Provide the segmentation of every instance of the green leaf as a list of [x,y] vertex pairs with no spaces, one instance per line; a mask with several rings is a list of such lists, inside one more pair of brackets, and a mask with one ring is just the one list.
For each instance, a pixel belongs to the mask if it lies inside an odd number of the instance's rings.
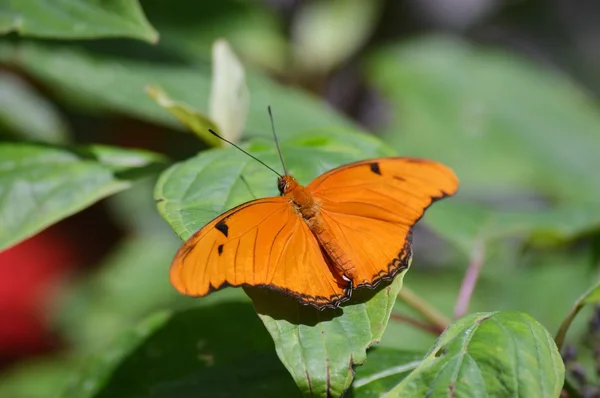
[[557,346],[561,349],[565,339],[567,332],[573,321],[576,316],[586,304],[600,303],[600,282],[596,282],[593,286],[578,299],[575,303],[567,316],[563,321],[556,335],[555,339]]
[[68,137],[68,126],[53,104],[41,96],[28,84],[16,75],[0,71],[0,126],[17,136],[36,141],[41,141],[49,143],[64,143]]
[[[0,44],[0,61],[22,68],[51,88],[56,90],[75,105],[101,108],[138,117],[142,119],[183,130],[181,124],[166,111],[157,106],[143,91],[148,84],[156,84],[182,103],[188,104],[207,116],[211,82],[208,65],[194,66],[177,66],[137,61],[102,55],[95,55],[60,47],[46,47],[29,43],[22,43],[18,45]],[[278,134],[282,137],[290,133],[329,126],[352,126],[350,122],[319,101],[299,91],[278,85],[255,73],[246,73],[247,85],[253,99],[251,103],[245,132],[254,135],[270,136],[271,128],[266,106],[272,105]]]
[[191,398],[205,395],[212,397],[253,396],[269,397],[300,396],[299,391],[273,352],[271,340],[248,303],[221,303],[213,306],[192,309],[171,314],[161,313],[152,316],[133,329],[128,331],[107,349],[92,358],[65,392],[63,397],[76,398],[134,397],[143,398]]
[[379,397],[403,380],[406,376],[420,364],[425,354],[406,351],[394,350],[396,349],[374,347],[370,350],[365,364],[356,368],[356,372],[355,379],[352,385],[353,396],[358,398]]
[[390,284],[381,286],[374,290],[364,289],[357,289],[350,300],[334,310],[320,311],[312,307],[300,304],[296,299],[266,289],[244,288],[252,300],[258,314],[273,338],[278,356],[291,374],[305,396],[327,397],[332,396],[342,396],[352,383],[354,375],[353,366],[360,365],[367,359],[366,350],[374,344],[379,342],[388,322],[390,314],[402,285],[406,269]]
[[161,168],[164,160],[157,155],[145,151],[127,150],[102,146],[91,146],[76,148],[63,148],[32,144],[16,143],[0,143],[0,249],[4,249],[32,235],[55,222],[76,212],[105,197],[129,187],[134,179],[156,172]]
[[404,154],[433,158],[452,166],[461,180],[461,195],[497,200],[543,194],[560,203],[597,203],[600,196],[600,174],[589,172],[600,168],[600,113],[594,101],[566,77],[534,65],[505,52],[486,50],[444,37],[422,39],[381,49],[371,59],[368,72],[370,79],[391,103],[393,119],[385,134],[386,138]]
[[210,133],[209,129],[220,132],[219,128],[215,124],[209,117],[192,108],[186,104],[178,102],[170,98],[168,94],[159,87],[151,85],[146,88],[148,95],[154,99],[162,108],[166,109],[182,123],[200,138],[213,147],[217,147],[222,145],[222,141]]
[[[256,309],[274,339],[278,354],[304,393],[322,396],[328,394],[339,395],[348,388],[352,380],[351,365],[363,362],[366,357],[366,349],[381,337],[403,278],[398,275],[395,282],[374,291],[361,289],[353,294],[353,300],[336,310],[320,312],[312,307],[303,306],[293,299],[265,289],[245,289],[253,300]],[[277,194],[275,176],[262,165],[233,148],[206,151],[191,159],[174,165],[162,174],[157,184],[155,194],[160,212],[182,239],[186,239],[206,223],[225,210],[255,197],[272,196]],[[379,141],[369,136],[339,129],[321,132],[317,131],[290,136],[280,142],[289,172],[304,184],[325,171],[354,160],[391,154]],[[255,140],[247,145],[250,152],[266,163],[276,168],[279,162],[278,155],[271,141]]]
[[385,396],[392,397],[441,396],[472,396],[475,392],[480,396],[494,396],[555,397],[559,396],[564,380],[564,365],[556,346],[549,333],[536,321],[524,312],[501,312],[477,313],[460,319],[450,326],[441,336],[420,365]]
[[146,19],[142,9],[136,0],[110,0],[101,2],[90,0],[19,0],[17,1],[3,1],[0,5],[0,34],[4,34],[14,31],[23,36],[63,39],[87,39],[107,37],[127,37],[143,40],[154,43],[158,40],[158,34]]

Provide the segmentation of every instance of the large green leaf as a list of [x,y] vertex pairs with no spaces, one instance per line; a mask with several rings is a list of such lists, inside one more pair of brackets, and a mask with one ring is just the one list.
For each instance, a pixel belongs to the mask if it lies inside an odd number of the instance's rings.
[[536,321],[528,315],[518,312],[491,312],[473,314],[458,320],[443,333],[420,365],[407,377],[386,395],[390,397],[445,396],[481,396],[558,397],[564,381],[564,365],[556,346],[549,333]]
[[102,1],[84,0],[20,0],[16,1],[4,0],[0,3],[0,35],[13,31],[25,36],[64,39],[85,39],[107,37],[128,37],[153,42],[158,41],[158,34],[146,19],[142,10],[137,0],[106,0]]
[[[79,105],[98,107],[121,113],[129,114],[142,119],[185,130],[180,123],[145,94],[145,86],[155,84],[166,90],[173,99],[188,105],[207,116],[210,91],[210,70],[208,64],[193,66],[154,63],[129,60],[116,57],[97,55],[65,48],[45,47],[29,43],[14,46],[5,44],[0,46],[0,60],[24,69],[32,75]],[[271,129],[266,107],[272,104],[278,133],[282,136],[299,131],[330,126],[349,126],[351,123],[320,102],[296,90],[280,86],[257,74],[248,72],[246,78],[251,97],[251,103],[245,131],[254,135],[269,135]]]
[[278,356],[291,374],[305,396],[328,397],[342,396],[352,383],[354,375],[353,366],[362,364],[366,359],[366,350],[374,344],[379,342],[387,325],[396,297],[402,286],[405,270],[391,284],[372,290],[360,289],[354,292],[352,299],[335,310],[320,311],[312,307],[301,305],[295,298],[283,297],[278,293],[264,289],[245,289],[250,296],[257,312],[273,338]]
[[54,104],[41,96],[25,81],[17,76],[6,72],[0,72],[0,126],[12,135],[36,141],[41,141],[49,143],[63,143],[67,141],[68,133],[67,125],[59,113]]
[[298,390],[273,351],[272,342],[248,303],[222,303],[217,305],[192,309],[171,314],[161,313],[154,315],[123,335],[109,347],[92,358],[63,394],[64,398],[119,397],[160,398],[193,398],[201,396],[219,397],[248,396],[275,397],[300,395]]
[[[394,283],[373,291],[357,291],[350,302],[338,309],[321,312],[311,307],[302,306],[296,300],[265,289],[247,289],[261,318],[274,339],[279,356],[305,394],[318,396],[339,395],[349,387],[353,377],[352,364],[359,364],[365,360],[367,348],[380,339],[388,320],[390,312],[402,282],[402,275]],[[174,165],[162,174],[157,185],[155,194],[160,212],[182,238],[186,239],[207,222],[228,208],[256,197],[276,195],[276,177],[265,167],[233,148],[208,150],[191,159]],[[388,150],[372,137],[338,129],[324,132],[316,131],[287,137],[280,143],[289,172],[304,184],[325,171],[353,160],[391,154]],[[256,140],[248,144],[248,151],[274,168],[278,168],[279,159],[272,142]]]
[[62,148],[42,145],[18,143],[0,143],[0,249],[4,249],[30,236],[53,223],[76,212],[105,197],[129,187],[133,180],[151,173],[155,173],[161,168],[164,161],[161,157],[149,152],[99,146],[91,146],[75,148]]
[[542,194],[560,202],[589,202],[597,205],[600,194],[600,174],[589,171],[600,168],[600,113],[592,100],[580,89],[565,77],[529,63],[505,52],[485,50],[446,38],[426,38],[380,50],[370,61],[369,78],[393,105],[393,121],[386,131],[386,138],[405,154],[435,158],[453,167],[461,180],[461,194],[506,201]]

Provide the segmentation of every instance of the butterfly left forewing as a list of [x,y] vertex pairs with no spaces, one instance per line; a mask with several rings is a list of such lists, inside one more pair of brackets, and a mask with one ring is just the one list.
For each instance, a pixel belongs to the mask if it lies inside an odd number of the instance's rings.
[[257,253],[253,248],[265,238],[257,234],[257,229],[261,222],[270,219],[279,219],[285,214],[289,205],[281,198],[275,197],[248,202],[234,208],[214,219],[190,237],[178,251],[173,259],[170,272],[171,282],[176,289],[182,293],[194,296],[204,296],[215,290],[228,285],[235,286],[254,282],[254,263],[264,261],[261,253]]
[[410,256],[410,242],[412,228],[432,202],[455,193],[458,186],[457,178],[451,169],[439,163],[422,159],[404,158],[382,158],[359,162],[340,167],[322,175],[309,184],[308,188],[318,201],[326,239],[331,240],[339,252],[345,255],[345,267],[351,267],[347,274],[352,276],[354,286],[373,286],[383,279],[390,279],[396,274],[407,267]]
[[197,232],[180,248],[173,261],[170,275],[173,286],[182,293],[193,296],[203,296],[225,286],[252,286],[269,288],[294,297],[303,303],[319,308],[334,307],[349,298],[349,284],[332,271],[315,238],[287,198],[276,197],[256,200],[239,206],[218,217]]

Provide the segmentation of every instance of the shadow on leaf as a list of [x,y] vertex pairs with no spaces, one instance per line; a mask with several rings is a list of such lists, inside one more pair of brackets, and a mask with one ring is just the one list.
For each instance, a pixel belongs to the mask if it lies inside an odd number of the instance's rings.
[[353,291],[351,298],[336,308],[327,308],[320,310],[312,306],[300,303],[296,298],[289,296],[277,291],[264,288],[250,287],[244,287],[244,290],[251,299],[258,314],[268,316],[275,320],[283,320],[296,325],[314,326],[321,322],[332,320],[343,315],[345,307],[366,303],[378,293],[389,286],[390,282],[383,282],[374,288],[359,288]]

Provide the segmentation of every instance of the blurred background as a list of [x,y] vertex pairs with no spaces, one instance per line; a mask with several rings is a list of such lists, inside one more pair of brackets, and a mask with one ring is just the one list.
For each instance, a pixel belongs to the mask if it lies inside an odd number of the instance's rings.
[[[348,119],[339,121],[376,135],[402,155],[427,156],[454,167],[462,183],[458,199],[430,215],[431,227],[421,226],[415,237],[415,259],[405,284],[451,317],[459,284],[476,248],[485,243],[485,266],[470,310],[514,309],[529,312],[553,333],[575,300],[596,277],[600,247],[600,117],[596,100],[600,92],[600,2],[589,0],[357,0],[333,1],[271,0],[239,1],[141,0],[144,13],[161,36],[157,44],[118,38],[79,41],[23,38],[13,32],[0,37],[0,137],[4,140],[37,140],[55,144],[98,143],[154,150],[177,162],[207,148],[144,95],[143,86],[159,80],[175,98],[206,105],[211,72],[211,44],[224,36],[257,81],[267,76],[292,92],[291,96],[315,95]],[[146,178],[127,191],[101,201],[0,253],[0,395],[10,397],[46,397],[49,391],[60,391],[82,359],[106,346],[115,336],[155,310],[195,305],[191,299],[178,296],[168,283],[168,266],[180,241],[157,212],[152,195],[155,178]],[[578,381],[591,388],[596,384],[594,348],[598,343],[598,317],[590,309],[579,318],[570,340],[579,347],[574,366],[580,374]],[[401,316],[393,319],[381,345],[426,350],[436,338],[406,324]],[[322,126],[324,120],[303,120],[302,108],[273,103],[276,119],[284,132]],[[244,139],[270,130],[263,106],[252,110]],[[245,300],[240,289],[228,289],[214,297]],[[399,303],[398,314],[416,316]],[[251,88],[252,98],[267,95]]]

